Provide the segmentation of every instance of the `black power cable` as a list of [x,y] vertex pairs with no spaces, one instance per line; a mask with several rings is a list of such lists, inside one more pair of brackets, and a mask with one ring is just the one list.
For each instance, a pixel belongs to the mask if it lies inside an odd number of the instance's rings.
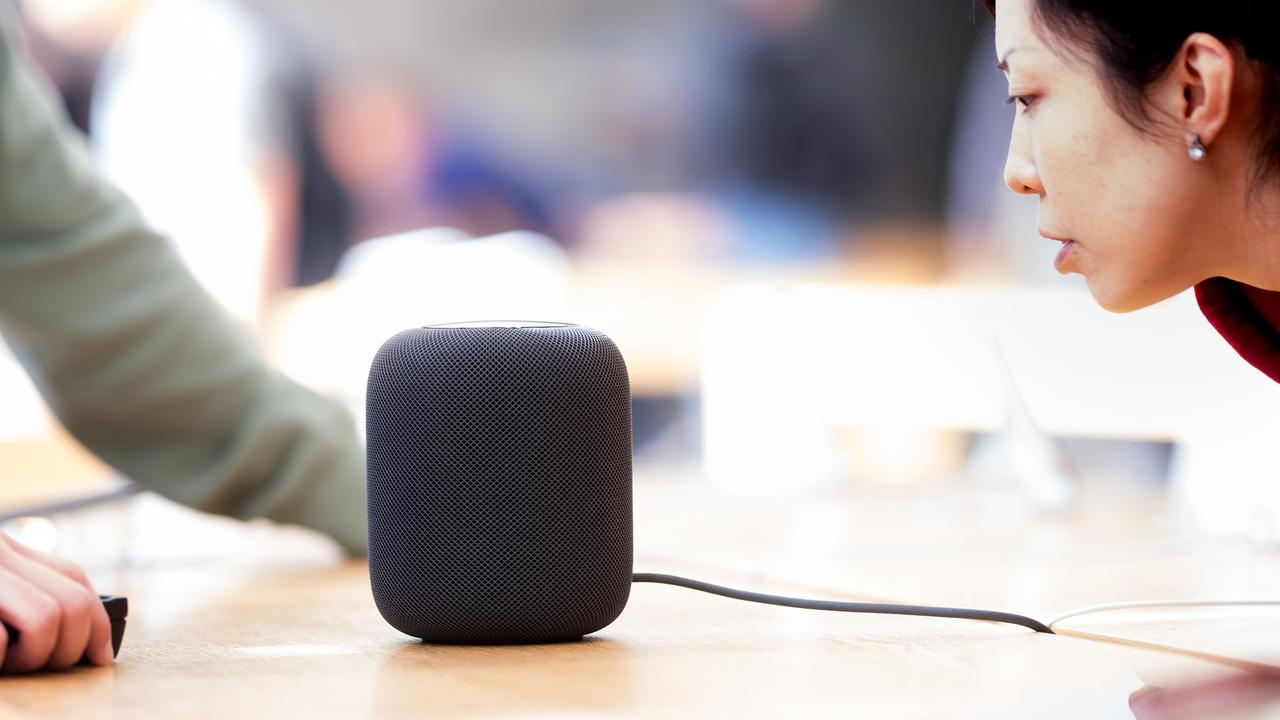
[[786,597],[740,590],[672,575],[653,573],[634,573],[633,582],[647,582],[673,585],[744,601],[806,609],[847,612],[904,615],[980,620],[1020,625],[1041,633],[1056,634],[1048,626],[1031,618],[1009,613],[969,609],[889,604],[834,601]]

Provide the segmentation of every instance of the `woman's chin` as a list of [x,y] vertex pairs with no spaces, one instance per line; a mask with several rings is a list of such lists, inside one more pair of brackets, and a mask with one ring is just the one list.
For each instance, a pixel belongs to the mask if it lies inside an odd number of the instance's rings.
[[1098,305],[1109,312],[1123,314],[1146,308],[1170,297],[1175,293],[1154,292],[1149,288],[1136,288],[1121,284],[1109,283],[1102,279],[1086,276],[1087,285],[1093,298]]

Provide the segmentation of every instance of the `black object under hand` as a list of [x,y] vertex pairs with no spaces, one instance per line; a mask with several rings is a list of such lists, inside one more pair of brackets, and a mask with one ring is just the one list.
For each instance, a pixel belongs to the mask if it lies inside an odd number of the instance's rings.
[[[128,602],[126,597],[99,595],[109,619],[111,626],[113,657],[117,656],[121,647],[128,613]],[[2,623],[8,635],[8,646],[14,646],[20,641],[21,633],[6,623]],[[82,659],[79,664],[83,665],[88,664],[88,659]]]

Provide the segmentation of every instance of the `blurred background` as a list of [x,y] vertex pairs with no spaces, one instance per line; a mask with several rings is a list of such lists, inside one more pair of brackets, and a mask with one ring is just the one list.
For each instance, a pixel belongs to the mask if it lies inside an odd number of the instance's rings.
[[[992,54],[990,19],[953,0],[651,0],[645,3],[350,0],[23,0],[29,49],[58,88],[103,169],[174,243],[212,294],[260,340],[272,361],[306,384],[345,399],[360,418],[368,363],[381,341],[407,326],[477,319],[544,319],[591,324],[615,338],[631,368],[638,478],[661,476],[757,495],[812,494],[851,486],[925,489],[1002,488],[1037,513],[1068,509],[1086,486],[1135,488],[1177,501],[1199,529],[1268,544],[1280,538],[1280,484],[1264,440],[1280,428],[1276,386],[1233,355],[1185,295],[1135,315],[1112,316],[1095,307],[1078,276],[1060,277],[1051,268],[1057,245],[1036,235],[1036,199],[1015,196],[1003,185],[1002,170],[1012,115]],[[9,505],[70,498],[111,475],[63,436],[15,360],[0,355],[0,458],[40,458],[38,465],[13,460],[2,479]]]

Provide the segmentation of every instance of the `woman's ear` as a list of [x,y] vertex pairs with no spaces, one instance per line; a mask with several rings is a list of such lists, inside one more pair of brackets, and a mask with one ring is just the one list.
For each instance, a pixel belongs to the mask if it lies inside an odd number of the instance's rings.
[[1231,110],[1231,99],[1234,80],[1235,59],[1230,49],[1215,37],[1206,33],[1197,32],[1187,36],[1166,77],[1168,92],[1163,94],[1169,105],[1164,109],[1188,134],[1197,133],[1203,144],[1210,145],[1225,125]]

